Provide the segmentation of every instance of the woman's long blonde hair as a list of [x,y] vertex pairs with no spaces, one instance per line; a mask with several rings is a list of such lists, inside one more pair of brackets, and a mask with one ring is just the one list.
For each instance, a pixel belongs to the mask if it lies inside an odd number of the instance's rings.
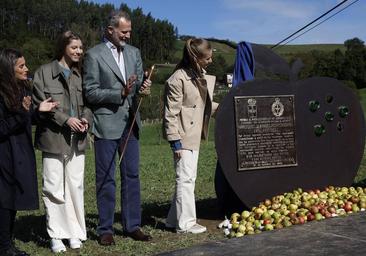
[[202,71],[202,69],[198,63],[198,60],[205,57],[210,50],[212,50],[211,44],[206,40],[202,38],[191,38],[186,41],[183,51],[183,56],[181,60],[177,65],[175,69],[175,70],[183,68],[184,69],[188,69],[192,71],[197,77],[201,77],[203,76]]

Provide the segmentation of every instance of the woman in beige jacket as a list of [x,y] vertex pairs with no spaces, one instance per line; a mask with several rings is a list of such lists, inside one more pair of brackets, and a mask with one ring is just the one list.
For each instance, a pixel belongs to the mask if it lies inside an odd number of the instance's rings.
[[183,52],[183,58],[177,66],[175,71],[167,81],[165,90],[164,115],[163,129],[165,138],[169,141],[174,155],[174,163],[176,174],[176,187],[175,192],[166,222],[167,228],[175,228],[178,233],[201,233],[206,231],[206,227],[199,225],[196,220],[196,215],[194,191],[197,172],[197,167],[200,143],[201,138],[206,139],[208,134],[208,126],[210,117],[216,110],[217,104],[212,101],[215,80],[214,76],[207,75],[204,69],[212,62],[212,49],[210,43],[204,39],[197,38],[187,40]]

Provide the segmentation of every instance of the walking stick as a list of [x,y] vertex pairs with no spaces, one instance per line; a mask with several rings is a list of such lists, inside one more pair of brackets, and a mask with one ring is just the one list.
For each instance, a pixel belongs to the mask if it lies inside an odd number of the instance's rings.
[[[125,141],[123,145],[123,149],[120,156],[118,164],[120,165],[120,164],[125,152],[129,138],[133,129],[134,124],[136,120],[136,115],[139,110],[140,107],[142,102],[143,97],[140,97],[138,105],[135,112],[134,113],[133,120],[132,120],[130,128],[127,136]],[[155,65],[152,65],[150,72],[147,78],[148,79],[150,80],[151,77],[154,69],[155,67]]]

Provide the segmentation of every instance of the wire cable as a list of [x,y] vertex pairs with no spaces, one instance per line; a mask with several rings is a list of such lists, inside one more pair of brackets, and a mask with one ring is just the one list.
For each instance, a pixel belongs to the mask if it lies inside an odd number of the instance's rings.
[[343,1],[332,8],[325,13],[320,16],[306,25],[301,28],[284,39],[275,45],[270,48],[272,49],[278,46],[283,42],[287,40],[296,34],[308,27],[317,21],[325,16],[331,12],[335,9],[347,2],[349,0],[343,0]]
[[305,31],[299,35],[283,44],[278,46],[279,47],[281,47],[288,44],[289,43],[300,37],[306,33],[310,31],[323,23],[339,13],[346,9],[352,5],[359,1],[360,0],[355,0],[355,1],[346,6],[332,15],[322,21]]

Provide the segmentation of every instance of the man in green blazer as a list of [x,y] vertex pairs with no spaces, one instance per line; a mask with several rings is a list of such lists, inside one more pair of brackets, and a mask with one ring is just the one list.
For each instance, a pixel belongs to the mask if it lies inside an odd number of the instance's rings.
[[[135,113],[136,105],[136,98],[139,93],[146,93],[150,89],[151,81],[144,78],[141,56],[138,49],[128,44],[131,32],[131,21],[129,15],[124,12],[114,12],[109,18],[105,29],[103,42],[90,49],[85,55],[83,85],[86,99],[93,113],[93,127],[95,155],[96,175],[97,204],[99,216],[99,221],[97,230],[99,237],[99,243],[106,246],[114,244],[113,229],[115,202],[115,170],[116,166],[115,161],[116,152],[121,153],[124,143],[127,143],[126,151],[120,164],[121,178],[121,190],[122,222],[124,234],[138,241],[147,241],[151,239],[150,235],[146,235],[140,230],[141,220],[139,166],[139,151],[138,134],[141,126],[139,112]],[[129,137],[127,135],[131,127],[134,113],[136,116],[136,122]]]

